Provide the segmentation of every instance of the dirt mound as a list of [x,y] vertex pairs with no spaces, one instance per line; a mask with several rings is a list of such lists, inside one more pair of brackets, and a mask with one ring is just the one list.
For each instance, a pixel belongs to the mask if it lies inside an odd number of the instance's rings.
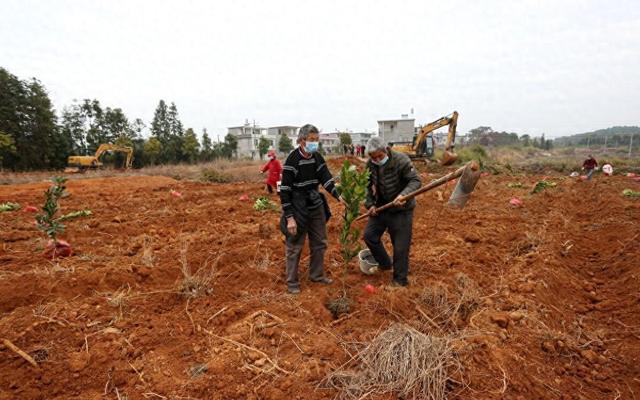
[[[0,399],[180,398],[235,399],[332,398],[339,393],[320,384],[392,323],[400,322],[429,335],[454,337],[453,346],[462,368],[449,371],[447,390],[450,398],[475,399],[511,398],[632,399],[640,390],[640,326],[640,284],[636,276],[640,249],[640,201],[621,197],[621,190],[633,186],[625,177],[597,178],[591,183],[551,177],[558,185],[535,195],[527,194],[540,177],[484,176],[464,211],[443,207],[453,185],[420,197],[415,216],[409,289],[387,290],[389,272],[364,277],[354,263],[345,279],[352,302],[351,313],[335,321],[324,304],[341,293],[341,266],[337,240],[340,222],[335,216],[329,224],[330,247],[326,259],[326,270],[339,282],[327,287],[303,280],[300,296],[285,295],[283,241],[277,230],[279,213],[254,211],[252,201],[238,201],[240,195],[262,196],[261,184],[212,184],[177,181],[164,177],[122,177],[68,182],[71,195],[61,205],[70,210],[90,208],[94,215],[70,222],[64,236],[74,247],[74,256],[51,263],[41,256],[43,241],[33,222],[33,214],[18,212],[0,214],[0,334],[38,362],[38,370],[9,348],[0,347]],[[0,200],[39,205],[47,183],[0,187]],[[183,293],[185,264],[204,289],[193,295]],[[522,208],[508,205],[513,195],[522,198]],[[342,159],[329,159],[332,170],[337,170]],[[508,188],[507,183],[520,181],[525,188]],[[372,294],[362,289],[366,283],[378,289]],[[304,272],[309,256],[304,253],[301,266]],[[336,216],[341,207],[330,199]],[[179,191],[183,197],[171,196],[171,189]],[[434,177],[423,171],[425,181]]]

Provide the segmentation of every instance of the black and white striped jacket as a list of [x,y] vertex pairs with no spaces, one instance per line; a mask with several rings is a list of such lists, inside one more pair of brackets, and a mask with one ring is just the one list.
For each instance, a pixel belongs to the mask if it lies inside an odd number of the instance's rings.
[[[280,189],[280,197],[284,216],[287,217],[294,215],[294,209],[292,205],[292,201],[293,191],[317,191],[319,184],[323,186],[325,190],[337,199],[339,198],[334,182],[333,178],[322,155],[316,152],[306,159],[299,147],[289,154],[283,166],[282,179]],[[310,210],[323,204],[318,196],[313,196],[313,203],[308,205]]]

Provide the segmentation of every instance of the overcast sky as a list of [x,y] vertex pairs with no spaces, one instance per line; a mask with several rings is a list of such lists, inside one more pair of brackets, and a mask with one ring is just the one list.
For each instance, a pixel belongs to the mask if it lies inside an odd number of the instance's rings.
[[21,78],[36,77],[46,86],[58,111],[75,99],[96,98],[105,106],[122,108],[130,119],[138,117],[149,123],[159,99],[176,102],[183,124],[199,132],[205,126],[213,136],[226,134],[226,127],[242,124],[246,118],[262,126],[315,124],[326,132],[336,129],[377,130],[377,120],[395,118],[414,109],[418,124],[430,121],[455,110],[460,112],[459,133],[484,124],[496,129],[552,137],[619,125],[640,125],[640,0],[588,1],[326,1],[50,1],[0,0],[0,65]]

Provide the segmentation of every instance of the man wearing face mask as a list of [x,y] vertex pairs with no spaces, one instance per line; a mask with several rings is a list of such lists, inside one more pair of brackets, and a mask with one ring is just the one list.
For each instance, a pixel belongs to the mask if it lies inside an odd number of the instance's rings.
[[333,178],[322,155],[318,152],[319,142],[319,131],[315,126],[308,124],[300,128],[298,136],[298,147],[289,154],[284,164],[280,189],[280,196],[283,212],[280,224],[280,229],[286,237],[286,264],[287,286],[289,293],[296,294],[300,293],[300,287],[298,275],[298,266],[306,236],[309,236],[310,257],[309,278],[312,282],[327,284],[333,283],[331,279],[325,276],[323,268],[324,254],[327,247],[327,235],[326,222],[330,216],[330,212],[325,196],[318,191],[320,185],[336,199],[341,200],[335,187]]
[[[364,232],[364,240],[378,264],[380,269],[385,270],[393,269],[392,286],[408,286],[409,255],[412,233],[413,210],[416,204],[415,198],[405,202],[398,198],[421,188],[421,181],[407,154],[392,151],[381,138],[373,137],[367,142],[366,151],[369,157],[366,167],[370,170],[369,182],[365,204],[371,214]],[[393,248],[393,263],[382,242],[381,238],[385,231],[389,232]],[[380,213],[376,213],[376,208],[391,202],[396,206]]]

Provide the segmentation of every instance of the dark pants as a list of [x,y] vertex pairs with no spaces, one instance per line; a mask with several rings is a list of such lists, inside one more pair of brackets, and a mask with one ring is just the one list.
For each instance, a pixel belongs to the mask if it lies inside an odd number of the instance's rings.
[[412,235],[413,210],[406,210],[408,211],[382,212],[380,215],[370,218],[364,232],[364,240],[376,261],[382,269],[387,269],[391,267],[392,262],[381,240],[382,235],[388,230],[393,246],[393,280],[402,285],[408,285],[409,259],[409,253]]
[[267,182],[266,187],[266,189],[269,194],[272,194],[273,192],[273,187],[269,184]]
[[287,284],[288,288],[299,288],[298,267],[306,236],[309,236],[310,257],[309,276],[310,280],[316,281],[324,277],[323,263],[324,259],[324,254],[327,247],[327,240],[326,219],[323,206],[321,206],[309,211],[309,216],[307,228],[307,233],[296,237],[287,236],[286,243],[286,266]]

